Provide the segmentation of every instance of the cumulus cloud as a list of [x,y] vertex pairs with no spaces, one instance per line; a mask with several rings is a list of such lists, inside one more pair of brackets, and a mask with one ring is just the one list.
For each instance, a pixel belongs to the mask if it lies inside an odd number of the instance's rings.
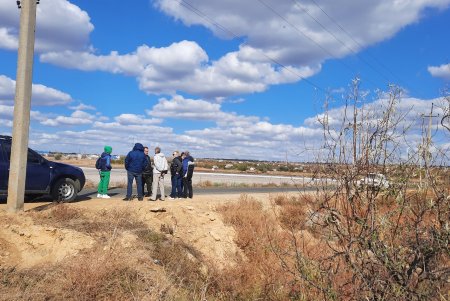
[[[72,50],[81,50],[89,48],[89,35],[94,28],[91,22],[88,14],[77,6],[65,0],[48,0],[41,1],[37,7],[37,15],[36,38],[35,47],[37,52]],[[20,11],[17,7],[15,1],[5,0],[0,0],[0,48],[13,50],[18,48],[18,38]]]
[[55,127],[60,126],[68,126],[66,125],[72,126],[87,125],[91,124],[96,120],[96,116],[85,112],[77,110],[73,112],[70,116],[58,116],[54,118],[48,118],[39,122],[43,125]]
[[[58,90],[39,84],[33,84],[32,87],[32,102],[31,102],[33,106],[43,106],[64,105],[69,103],[72,101],[72,97],[68,94]],[[0,75],[0,104],[10,104],[14,102],[15,88],[16,84],[15,80],[3,75]]]
[[[431,114],[430,113],[431,108],[434,103],[434,109],[433,114],[443,116],[442,106],[443,102],[443,98],[438,98],[426,100],[410,97],[404,97],[396,101],[394,115],[402,119],[399,125],[400,125],[406,128],[417,130],[421,128],[423,121],[422,116]],[[388,107],[389,99],[385,98],[381,98],[372,102],[368,102],[363,106],[359,106],[357,110],[359,123],[363,122],[366,124],[375,124],[380,121],[380,117]],[[329,110],[327,113],[327,120],[329,125],[334,128],[342,126],[342,116],[353,116],[353,106],[341,106]],[[320,128],[321,126],[318,120],[323,120],[325,116],[324,112],[315,116],[305,119],[304,124],[309,127],[314,128]],[[360,119],[364,117],[364,121]]]
[[[419,20],[423,11],[427,8],[436,8],[443,9],[449,5],[450,0],[408,1],[402,1],[376,0],[368,2],[345,0],[347,1],[291,1],[261,0],[252,2],[235,0],[226,1],[214,0],[191,0],[188,5],[180,1],[164,0],[158,0],[154,3],[160,10],[189,26],[198,24],[207,27],[217,35],[225,38],[246,37],[246,47],[255,52],[261,51],[281,63],[294,66],[315,64],[331,57],[342,57],[369,45],[388,39],[404,27]],[[327,13],[350,33],[351,37],[339,29],[323,11]],[[218,22],[222,27],[216,26]]]
[[[159,144],[167,154],[177,149],[190,149],[195,157],[243,158],[270,160],[315,160],[323,144],[322,137],[322,130],[317,120],[323,113],[305,120],[304,124],[299,126],[281,123],[274,123],[257,116],[242,115],[224,110],[220,104],[198,99],[185,98],[177,95],[169,99],[163,97],[147,112],[148,116],[126,113],[113,117],[111,121],[103,121],[98,113],[92,114],[80,110],[74,111],[70,116],[51,116],[33,110],[31,117],[33,122],[56,128],[56,132],[38,132],[32,126],[32,146],[41,149],[48,149],[48,145],[52,145],[52,150],[65,151],[73,151],[73,145],[78,145],[82,151],[95,153],[102,149],[104,144],[112,145],[115,153],[125,154],[132,149],[134,143],[140,142],[152,148]],[[435,108],[434,114],[441,113],[439,106],[442,99],[423,100],[409,97],[399,99],[394,113],[405,117],[399,129],[408,128],[409,132],[402,136],[406,142],[405,147],[421,144],[422,139],[420,128],[423,120],[420,114],[429,114],[432,102]],[[379,114],[386,106],[387,98],[382,98],[365,104],[364,110],[358,111],[368,117],[366,124],[379,122]],[[163,121],[182,119],[214,122],[214,125],[200,129],[186,128],[175,130]],[[7,129],[12,118],[13,106],[0,105],[0,130]],[[329,110],[329,120],[333,126],[340,126],[346,108],[342,106]],[[439,147],[446,147],[448,139],[437,140]],[[439,128],[437,133],[433,129],[433,138],[445,135]],[[83,130],[77,129],[76,125],[83,125]],[[438,124],[435,119],[432,124]]]
[[114,118],[120,125],[152,125],[161,123],[163,121],[160,119],[150,119],[144,118],[146,117],[142,115],[130,114],[122,114]]
[[260,118],[255,116],[249,116],[239,115],[234,112],[222,112],[220,104],[198,99],[187,99],[179,95],[175,95],[172,99],[161,98],[157,104],[152,108],[154,109],[148,111],[149,115],[156,117],[176,119],[195,120],[213,121],[220,126],[227,126],[230,124],[242,126],[249,126],[261,120]]
[[428,70],[432,76],[442,78],[446,80],[450,80],[450,64],[443,64],[439,66],[430,66],[429,65]]
[[[6,125],[7,126],[12,126],[13,117],[14,111],[14,106],[10,105],[1,105],[0,103],[0,126]],[[38,121],[38,122],[46,120],[48,117],[44,114],[38,111],[31,111],[30,113],[30,117],[31,121]]]
[[220,108],[220,104],[217,104],[202,100],[186,99],[180,95],[176,95],[171,99],[161,98],[157,104],[148,113],[149,115],[157,117],[166,118],[182,119],[195,120],[213,120],[217,119],[217,115],[221,113]]
[[94,106],[85,104],[84,103],[80,103],[77,105],[73,106],[69,106],[69,109],[74,110],[96,110],[96,108]]
[[3,120],[11,120],[13,116],[13,112],[14,108],[13,106],[1,105],[0,103],[0,118]]
[[98,55],[88,52],[76,52],[70,51],[45,53],[39,57],[42,62],[50,63],[65,67],[89,71],[97,70],[137,77],[140,89],[148,93],[159,94],[176,94],[179,90],[208,98],[221,98],[246,93],[263,92],[269,85],[294,82],[302,78],[308,77],[320,71],[321,65],[298,67],[279,68],[268,62],[255,62],[246,60],[240,52],[231,52],[216,61],[210,61],[206,53],[196,42],[188,41],[181,41],[162,48],[149,47],[145,45],[138,47],[134,53],[121,55],[116,52],[112,52],[108,55]]
[[[73,47],[69,49],[48,51],[40,56],[41,61],[65,67],[89,71],[102,71],[136,77],[138,81],[140,89],[148,93],[174,95],[180,93],[187,93],[204,98],[217,100],[236,95],[262,92],[272,85],[296,82],[320,72],[322,64],[326,59],[339,58],[356,53],[369,46],[390,38],[403,28],[419,20],[423,11],[428,8],[444,9],[450,4],[450,0],[402,1],[375,0],[368,3],[348,0],[344,2],[322,1],[313,2],[262,0],[253,2],[208,0],[193,0],[187,5],[173,0],[154,0],[155,7],[161,11],[188,26],[199,25],[209,28],[216,35],[224,39],[245,38],[245,42],[237,49],[215,60],[210,60],[204,50],[194,41],[181,41],[165,47],[158,48],[145,45],[139,47],[132,53],[120,54],[114,51],[106,55],[98,54],[91,50],[77,51]],[[90,28],[88,16],[81,18],[84,12],[77,9],[78,19],[83,20],[84,28]],[[342,31],[323,11],[327,12],[345,28],[346,32]],[[89,30],[83,32],[88,35]]]
[[77,52],[68,50],[63,52],[48,52],[40,56],[41,61],[55,64],[63,67],[91,71],[97,70],[134,76],[138,76],[144,72],[155,73],[160,75],[164,75],[163,79],[167,77],[175,76],[182,76],[185,74],[191,74],[191,70],[207,60],[208,58],[205,52],[197,43],[189,41],[183,41],[171,44],[167,47],[157,48],[145,45],[138,47],[136,51],[132,53],[121,55],[117,52],[113,51],[108,55],[99,55],[89,52]]

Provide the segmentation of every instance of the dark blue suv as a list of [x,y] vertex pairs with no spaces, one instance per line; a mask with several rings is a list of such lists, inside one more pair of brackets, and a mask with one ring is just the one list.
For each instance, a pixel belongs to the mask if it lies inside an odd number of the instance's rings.
[[[49,161],[31,149],[28,149],[27,167],[25,187],[25,195],[32,197],[50,194],[54,200],[63,201],[71,201],[75,199],[79,191],[84,187],[85,181],[85,176],[83,172],[80,168],[66,164]],[[11,150],[11,144],[12,140],[10,136],[4,136],[0,135],[0,195],[7,195]]]

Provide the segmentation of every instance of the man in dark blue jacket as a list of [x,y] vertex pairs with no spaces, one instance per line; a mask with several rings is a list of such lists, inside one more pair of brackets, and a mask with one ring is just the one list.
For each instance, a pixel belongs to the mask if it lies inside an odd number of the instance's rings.
[[183,179],[183,197],[185,198],[190,197],[188,198],[193,198],[192,182],[192,178],[195,164],[194,162],[194,158],[190,155],[189,151],[185,151],[183,157],[182,155]]
[[132,191],[133,179],[135,179],[137,186],[138,200],[141,201],[143,200],[142,177],[142,173],[147,165],[147,158],[145,157],[143,144],[139,143],[136,143],[132,151],[129,152],[125,159],[125,168],[127,171],[127,176],[128,180],[127,187],[127,196],[122,200],[127,201],[132,200]]

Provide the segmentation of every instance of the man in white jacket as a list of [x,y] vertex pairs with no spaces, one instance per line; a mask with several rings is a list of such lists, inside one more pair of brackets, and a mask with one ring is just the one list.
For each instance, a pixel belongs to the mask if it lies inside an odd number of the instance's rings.
[[164,155],[161,151],[160,147],[155,147],[155,154],[153,158],[154,163],[153,174],[152,191],[152,195],[148,201],[156,201],[158,189],[159,186],[161,197],[161,201],[165,201],[164,184],[164,176],[168,171],[168,163]]

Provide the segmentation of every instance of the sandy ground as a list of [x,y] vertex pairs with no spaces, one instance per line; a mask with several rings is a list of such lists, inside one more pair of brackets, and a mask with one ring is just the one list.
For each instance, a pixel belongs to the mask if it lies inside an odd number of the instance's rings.
[[[193,246],[207,258],[216,261],[218,265],[226,265],[227,257],[239,251],[234,242],[234,230],[223,223],[220,213],[216,212],[217,207],[228,202],[235,202],[241,197],[237,194],[230,195],[202,195],[196,196],[192,199],[158,201],[154,202],[134,200],[130,202],[126,202],[117,197],[109,199],[93,199],[64,205],[79,209],[85,214],[94,218],[98,218],[100,212],[111,210],[133,210],[152,230],[159,231],[163,225],[168,226],[174,229],[173,238]],[[53,263],[63,260],[69,256],[73,256],[83,249],[90,248],[96,243],[94,238],[71,229],[46,226],[35,222],[33,218],[35,213],[51,209],[54,204],[47,202],[25,203],[25,211],[18,214],[6,213],[6,204],[0,204],[0,267],[13,266],[20,268],[27,268],[47,263]],[[260,193],[250,195],[267,206],[270,204],[270,194]],[[120,238],[123,244],[133,240],[133,235]]]

